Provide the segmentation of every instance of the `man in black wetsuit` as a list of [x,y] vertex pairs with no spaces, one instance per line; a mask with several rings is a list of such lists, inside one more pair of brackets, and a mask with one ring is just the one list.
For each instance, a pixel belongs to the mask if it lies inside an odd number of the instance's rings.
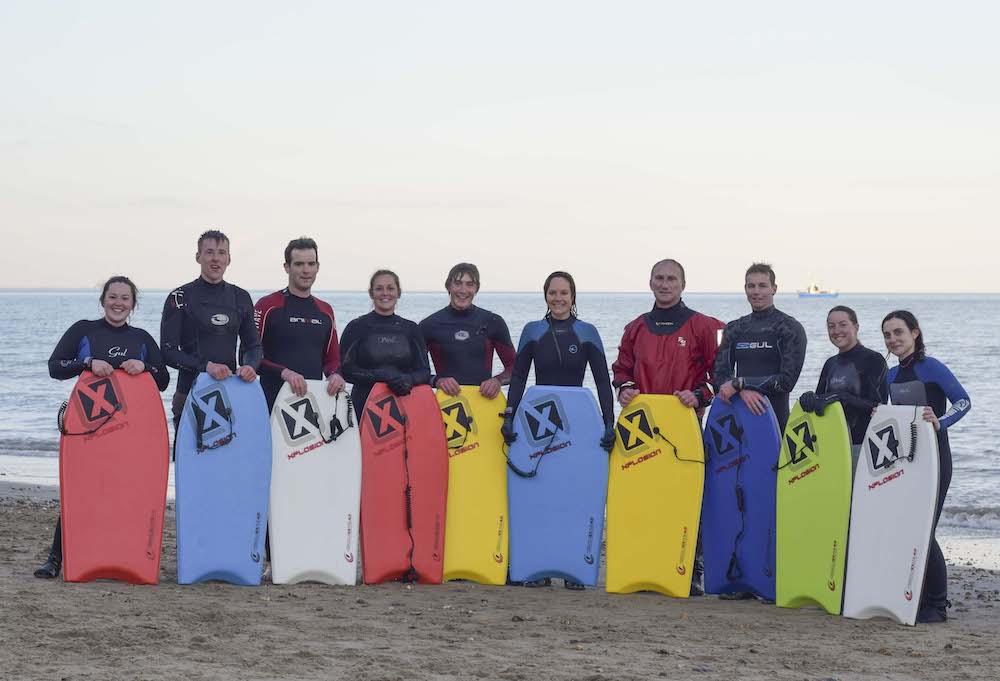
[[752,413],[762,416],[766,411],[763,395],[770,399],[779,427],[779,432],[783,432],[790,413],[789,394],[796,384],[805,359],[806,337],[803,327],[798,321],[774,307],[773,299],[777,290],[774,271],[768,263],[754,263],[745,272],[745,292],[753,312],[726,325],[715,363],[714,378],[718,396],[728,404],[731,398],[738,393]]
[[[483,396],[493,400],[500,392],[501,386],[509,383],[516,354],[506,323],[500,316],[474,305],[473,301],[480,288],[480,272],[474,264],[460,263],[451,268],[445,283],[450,298],[449,305],[421,321],[419,326],[434,364],[436,374],[431,377],[431,385],[451,396],[458,396],[461,385],[472,386],[478,385]],[[498,375],[492,375],[494,351],[500,358],[505,368]]]
[[290,241],[284,252],[285,261],[284,268],[288,276],[288,287],[262,298],[255,304],[255,320],[263,350],[263,358],[260,364],[261,383],[270,411],[283,384],[287,382],[296,396],[303,397],[308,390],[306,380],[327,378],[327,391],[331,396],[344,389],[344,378],[338,373],[340,366],[340,353],[333,309],[328,303],[310,294],[319,268],[317,243],[312,239],[304,237]]
[[[254,382],[262,355],[262,349],[254,322],[253,302],[248,292],[223,280],[226,269],[230,263],[229,240],[220,230],[208,230],[199,237],[196,258],[202,272],[197,279],[174,290],[166,298],[161,321],[161,348],[167,365],[178,369],[178,383],[172,402],[172,411],[175,430],[179,425],[186,398],[198,374],[204,370],[217,380],[224,380],[235,373],[246,382]],[[240,343],[240,365],[237,369],[237,338]]]

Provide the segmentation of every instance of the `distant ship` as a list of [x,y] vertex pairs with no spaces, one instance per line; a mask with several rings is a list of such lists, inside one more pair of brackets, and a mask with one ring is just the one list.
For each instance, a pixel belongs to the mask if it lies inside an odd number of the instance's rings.
[[798,290],[797,293],[800,298],[836,298],[839,294],[837,290],[823,289],[817,283],[813,282],[804,290]]

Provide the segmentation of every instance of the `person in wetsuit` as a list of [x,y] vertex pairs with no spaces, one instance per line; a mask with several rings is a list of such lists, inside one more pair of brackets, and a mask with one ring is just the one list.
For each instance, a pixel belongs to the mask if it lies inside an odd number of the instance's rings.
[[[236,374],[246,382],[253,382],[262,356],[262,349],[254,322],[253,302],[247,291],[222,279],[230,262],[229,239],[219,230],[208,230],[199,237],[196,258],[202,272],[197,279],[172,291],[166,298],[161,320],[161,343],[166,364],[178,370],[178,382],[172,402],[173,423],[177,432],[187,395],[199,373],[204,371],[219,381]],[[237,338],[240,343],[240,365],[237,369]]]
[[390,270],[377,270],[370,279],[369,295],[373,302],[373,311],[348,323],[341,338],[342,361],[341,370],[343,377],[353,385],[351,397],[358,410],[362,410],[375,383],[385,382],[393,394],[401,396],[409,394],[414,386],[428,384],[430,380],[430,371],[427,362],[427,349],[417,324],[396,314],[395,309],[402,292],[398,276]]
[[845,306],[835,306],[827,315],[827,328],[830,340],[838,348],[839,353],[828,359],[823,366],[815,392],[806,392],[798,400],[804,411],[822,413],[823,407],[836,401],[841,403],[851,435],[853,461],[856,466],[860,449],[874,409],[877,405],[886,403],[888,395],[886,362],[882,355],[862,345],[858,339],[859,324],[855,310]]
[[327,378],[327,391],[331,396],[344,389],[346,383],[338,371],[340,367],[340,352],[333,309],[328,303],[312,295],[311,290],[319,270],[318,247],[313,239],[303,237],[290,241],[284,252],[285,261],[284,268],[288,276],[288,287],[262,298],[255,304],[255,321],[263,349],[263,357],[260,363],[261,384],[270,411],[283,384],[288,383],[296,396],[303,397],[308,391],[306,380]]
[[[137,289],[132,281],[124,276],[113,276],[105,283],[99,300],[104,310],[104,317],[98,320],[82,320],[75,323],[63,334],[48,361],[49,374],[53,379],[66,380],[80,376],[86,369],[99,377],[108,377],[117,369],[134,376],[149,371],[161,392],[167,388],[170,378],[160,350],[153,338],[144,330],[128,325],[128,319],[138,303]],[[47,561],[33,573],[40,578],[54,578],[59,575],[63,558],[62,552],[61,517],[57,522],[50,552]]]
[[[509,383],[516,352],[511,341],[507,325],[501,316],[473,305],[473,301],[480,288],[480,272],[474,264],[460,262],[451,269],[445,283],[449,296],[449,305],[421,321],[419,327],[433,362],[435,373],[431,378],[431,385],[451,396],[458,396],[462,385],[478,386],[481,394],[491,400],[500,394],[501,386]],[[505,368],[498,375],[492,375],[494,352],[499,356]]]
[[[586,369],[589,363],[596,385],[605,429],[599,445],[610,453],[615,441],[613,397],[603,345],[597,329],[592,325],[577,319],[575,282],[570,274],[558,270],[549,275],[543,287],[548,310],[544,319],[526,324],[521,334],[508,394],[508,402],[501,431],[507,445],[512,444],[518,438],[513,426],[514,415],[523,396],[531,367],[534,362],[536,385],[574,386],[581,387]],[[566,589],[583,590],[583,585],[566,581]],[[532,586],[548,585],[552,581],[548,578],[528,584]]]
[[805,359],[806,337],[803,327],[798,321],[774,307],[773,299],[777,290],[773,268],[765,263],[754,263],[745,272],[745,291],[752,310],[750,314],[733,321],[726,325],[714,368],[714,378],[719,397],[728,404],[731,398],[738,393],[752,413],[762,416],[766,411],[762,395],[769,398],[778,422],[779,432],[783,432],[790,413],[789,394],[797,382]]
[[[711,374],[718,350],[719,331],[725,326],[721,321],[692,310],[685,305],[681,297],[686,285],[685,270],[677,260],[665,259],[655,264],[651,271],[649,285],[655,300],[652,310],[640,316],[626,326],[619,348],[618,358],[612,366],[613,385],[618,388],[618,402],[625,408],[639,393],[675,395],[683,405],[701,412],[710,402],[714,394]],[[699,543],[694,562],[690,595],[703,596],[703,562]]]
[[[922,420],[932,423],[937,434],[940,465],[939,487],[935,517],[935,533],[952,477],[952,457],[947,430],[971,410],[971,400],[967,392],[948,368],[939,360],[927,356],[923,335],[914,314],[904,310],[896,310],[885,316],[882,325],[883,335],[887,349],[898,358],[899,364],[888,371],[889,396],[893,405],[924,406]],[[948,588],[947,564],[936,538],[932,533],[922,596],[916,622],[938,623],[947,621]]]

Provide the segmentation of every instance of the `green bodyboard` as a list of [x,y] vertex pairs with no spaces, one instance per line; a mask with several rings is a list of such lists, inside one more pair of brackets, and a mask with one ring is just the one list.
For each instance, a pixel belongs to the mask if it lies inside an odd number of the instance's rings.
[[850,435],[841,404],[827,405],[822,416],[804,412],[796,402],[784,431],[777,478],[776,604],[781,607],[796,608],[813,604],[832,614],[841,614],[853,476]]

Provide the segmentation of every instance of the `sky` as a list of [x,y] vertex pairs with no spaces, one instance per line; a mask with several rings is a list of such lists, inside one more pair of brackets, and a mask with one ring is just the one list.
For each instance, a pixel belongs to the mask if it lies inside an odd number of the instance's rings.
[[376,267],[394,268],[408,290],[439,290],[449,266],[462,260],[480,265],[484,291],[537,290],[549,271],[569,270],[583,291],[643,291],[653,261],[671,256],[686,265],[689,291],[740,291],[746,266],[756,259],[773,263],[781,292],[803,287],[811,280],[845,291],[1000,292],[993,247],[1000,214],[1000,5],[993,2],[471,2],[61,2],[4,0],[0,10],[0,287],[90,287],[114,273],[130,274],[141,288],[169,288],[196,277],[195,240],[204,229],[220,228],[230,236],[233,262],[226,278],[249,289],[282,286],[282,251],[288,240],[306,234],[320,242],[321,289],[363,290]]

